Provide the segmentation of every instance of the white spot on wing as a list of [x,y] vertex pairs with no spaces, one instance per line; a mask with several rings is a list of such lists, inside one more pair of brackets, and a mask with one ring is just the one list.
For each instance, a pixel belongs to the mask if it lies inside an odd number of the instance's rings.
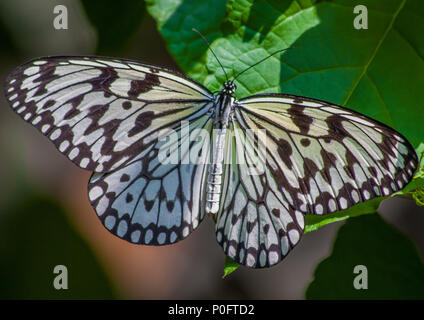
[[62,153],[63,152],[67,149],[69,145],[69,141],[66,140],[64,141],[60,144],[59,149]]
[[46,133],[51,126],[50,124],[46,124],[42,126],[41,131],[44,133]]
[[69,158],[69,159],[73,160],[74,158],[78,156],[79,152],[79,148],[77,147],[76,147],[72,149],[68,156]]
[[96,200],[99,197],[103,194],[103,191],[101,187],[97,186],[96,186],[90,190],[89,193],[89,199],[92,201]]
[[272,252],[274,251],[270,252],[269,251],[268,257],[270,266],[271,265],[273,265],[277,263],[278,261],[278,256],[277,252]]
[[252,254],[248,253],[246,260],[246,262],[247,266],[252,267],[255,265],[256,260],[254,256]]
[[357,191],[356,190],[352,190],[351,192],[351,196],[355,203],[359,202],[359,196]]
[[217,234],[216,238],[217,236],[217,241],[220,242],[222,241],[222,233],[223,232],[219,231],[218,230]]
[[35,125],[39,123],[42,119],[42,117],[41,116],[37,116],[32,122],[33,125]]
[[[266,254],[264,250],[261,250],[259,257],[259,261],[261,266],[264,266],[266,263]],[[233,256],[235,256],[234,254]]]
[[109,203],[109,199],[107,197],[103,196],[99,201],[96,207],[96,210],[95,210],[98,215],[99,216],[100,216],[105,212],[108,207]]
[[383,187],[382,192],[383,190],[383,195],[387,195],[386,196],[390,194],[390,190],[386,187]]
[[110,216],[110,215],[105,218],[105,222],[104,222],[107,229],[111,230],[115,225],[116,221],[116,218],[114,216]]
[[297,230],[293,229],[288,232],[288,233],[290,240],[290,241],[292,244],[296,244],[299,240],[300,236],[299,237],[299,232]]
[[131,236],[131,240],[133,243],[137,243],[139,242],[141,233],[140,230],[135,230],[137,231],[132,232]]
[[26,110],[26,106],[23,106],[17,110],[18,115],[19,114],[25,111]]
[[85,157],[87,158],[83,158],[80,163],[80,167],[82,168],[86,168],[90,161],[89,158]]
[[330,199],[328,203],[328,208],[329,206],[330,211],[332,211],[332,212],[336,210],[337,206],[336,208],[336,203],[334,199]]
[[128,225],[126,221],[125,220],[121,220],[118,226],[117,230],[117,234],[119,237],[123,237],[127,232],[128,229]]
[[297,211],[295,213],[296,219],[300,228],[302,229],[304,228],[304,224],[305,220],[303,214],[301,212]]
[[341,210],[342,209],[346,209],[347,207],[347,201],[344,197],[340,197],[339,202]]
[[40,68],[36,66],[32,66],[32,67],[27,68],[23,73],[28,76],[30,76],[36,74],[38,71],[39,73]]
[[52,140],[56,140],[61,134],[61,130],[62,129],[58,128],[57,129],[53,131],[54,132],[50,135],[50,139]]
[[145,234],[145,243],[148,244],[150,243],[153,238],[153,231],[149,229]]
[[187,237],[189,233],[189,229],[187,225],[185,228],[184,226],[183,233],[183,237]]
[[289,245],[287,236],[283,236],[281,239],[281,247],[282,255],[284,256],[288,253],[289,249]]
[[364,190],[363,195],[366,200],[370,199],[370,193],[366,190]]
[[42,65],[47,63],[48,62],[44,60],[41,60],[33,62],[34,65]]

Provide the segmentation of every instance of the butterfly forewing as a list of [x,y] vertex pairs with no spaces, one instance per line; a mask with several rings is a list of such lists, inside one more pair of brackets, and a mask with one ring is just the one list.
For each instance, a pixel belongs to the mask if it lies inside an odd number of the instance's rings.
[[345,108],[318,100],[288,95],[259,95],[240,100],[240,114],[250,129],[265,128],[267,133],[267,150],[276,163],[270,167],[280,190],[284,193],[289,204],[305,213],[316,214],[323,214],[345,209],[357,203],[377,197],[389,195],[403,188],[411,179],[418,161],[415,151],[406,139],[397,132],[383,124]]
[[[127,60],[98,57],[47,57],[34,60],[16,69],[6,80],[6,95],[13,109],[25,120],[35,126],[54,143],[57,148],[78,166],[95,172],[89,182],[89,199],[104,225],[114,234],[133,243],[152,244],[169,244],[184,238],[197,227],[203,217],[203,188],[209,148],[203,135],[195,145],[196,135],[195,129],[211,130],[210,112],[213,96],[206,88],[190,79],[166,69],[154,67]],[[177,154],[177,160],[167,164],[161,162],[158,155],[166,142],[166,136],[160,136],[164,129],[173,131],[178,136],[171,152]],[[196,163],[190,163],[186,149],[180,148],[182,144],[205,150]],[[182,123],[190,123],[189,130],[182,129]]]
[[206,88],[192,80],[167,70],[142,64],[129,60],[94,57],[47,57],[37,59],[22,65],[9,75],[5,83],[6,96],[14,110],[25,120],[35,126],[54,143],[57,148],[78,166],[98,172],[106,172],[117,168],[139,154],[148,145],[151,135],[162,128],[172,128],[178,126],[181,120],[190,120],[200,117],[208,111],[212,95]]

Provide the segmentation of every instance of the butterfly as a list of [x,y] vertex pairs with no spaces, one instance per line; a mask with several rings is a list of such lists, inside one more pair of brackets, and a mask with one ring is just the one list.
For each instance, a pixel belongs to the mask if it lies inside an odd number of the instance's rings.
[[[305,214],[323,215],[348,208],[356,204],[376,197],[387,196],[401,189],[410,181],[417,166],[418,158],[412,146],[401,134],[383,124],[349,109],[325,101],[287,94],[257,94],[239,100],[235,98],[236,83],[227,79],[220,91],[214,94],[201,84],[177,72],[124,59],[97,57],[74,57],[60,56],[35,59],[15,69],[5,81],[5,95],[14,111],[52,141],[58,150],[79,167],[93,172],[88,184],[89,199],[103,225],[113,234],[134,244],[159,245],[172,244],[185,238],[198,227],[207,213],[215,219],[216,238],[227,256],[243,265],[254,268],[273,266],[282,260],[300,240],[305,228]],[[171,155],[179,155],[172,161],[163,161]]]

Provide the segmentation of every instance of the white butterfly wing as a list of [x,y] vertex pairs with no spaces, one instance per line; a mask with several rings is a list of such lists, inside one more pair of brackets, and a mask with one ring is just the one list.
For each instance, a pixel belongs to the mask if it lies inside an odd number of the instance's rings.
[[[174,139],[166,139],[151,144],[140,153],[134,160],[114,171],[106,173],[94,173],[89,183],[89,199],[106,228],[119,237],[133,243],[155,245],[162,245],[174,243],[185,238],[197,227],[204,217],[205,195],[204,188],[210,151],[209,142],[212,123],[210,116],[206,115],[190,124],[189,130],[176,130],[178,137]],[[170,155],[175,155],[175,162],[165,163],[161,161],[168,148]]]
[[26,121],[31,123],[52,141],[58,149],[77,165],[85,169],[100,172],[105,172],[115,169],[129,161],[148,145],[152,136],[161,128],[172,128],[178,126],[181,120],[193,120],[208,112],[212,95],[207,89],[193,80],[165,69],[145,65],[129,60],[98,57],[47,57],[33,60],[15,69],[8,77],[5,83],[6,96],[13,109]]
[[[225,173],[226,177],[225,190],[221,198],[221,209],[217,216],[216,229],[217,240],[227,255],[239,263],[251,267],[269,267],[279,262],[299,241],[304,229],[305,224],[304,215],[291,205],[276,183],[271,167],[275,163],[269,150],[262,150],[258,145],[258,140],[245,133],[249,129],[241,117],[237,109],[230,127],[231,139],[227,144],[226,156],[233,159],[227,162]],[[251,174],[248,172],[254,168],[258,169]]]
[[267,149],[274,154],[278,170],[274,171],[279,187],[290,195],[291,204],[305,213],[316,214],[323,214],[345,209],[357,203],[377,197],[389,195],[403,188],[411,179],[418,163],[418,158],[412,146],[400,133],[377,121],[348,109],[319,100],[287,95],[259,95],[240,100],[241,115],[248,126],[254,130],[265,128],[267,132]]
[[[227,255],[239,263],[251,267],[267,267],[278,263],[298,242],[304,230],[304,214],[326,214],[347,208],[359,202],[390,194],[403,188],[411,179],[418,162],[416,154],[410,143],[398,133],[385,125],[345,108],[317,100],[287,95],[257,95],[241,100],[236,108],[232,125],[233,134],[232,143],[228,143],[227,156],[234,153],[233,159],[227,167],[226,191],[222,195],[222,207],[216,223],[217,239]],[[249,168],[257,167],[258,160],[264,168],[259,174],[247,174]],[[261,130],[266,130],[264,135],[257,134]],[[246,133],[250,130],[253,134],[253,138]]]
[[[210,112],[213,96],[205,87],[186,77],[165,69],[141,64],[130,60],[96,57],[47,57],[33,60],[21,66],[9,75],[5,84],[6,97],[14,110],[25,120],[35,126],[54,143],[57,148],[78,166],[95,172],[89,182],[89,198],[101,221],[113,234],[134,243],[159,245],[173,243],[184,238],[197,227],[203,217],[205,168],[210,153],[207,135],[199,135],[199,129],[211,130]],[[176,160],[164,165],[158,155],[166,144],[172,146],[172,152],[177,155]],[[173,144],[160,134],[164,129],[175,131],[176,138]],[[199,149],[197,162],[191,164],[186,146],[190,146],[193,152]],[[183,129],[182,123],[189,124],[189,130]]]

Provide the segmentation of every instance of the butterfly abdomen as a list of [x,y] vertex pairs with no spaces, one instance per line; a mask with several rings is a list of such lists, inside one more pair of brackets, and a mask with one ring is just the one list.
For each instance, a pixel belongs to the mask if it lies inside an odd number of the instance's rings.
[[212,159],[208,169],[206,205],[206,213],[216,214],[219,210],[220,204],[221,190],[223,170],[223,163],[226,137],[227,133],[227,129],[232,108],[235,99],[229,94],[223,93],[216,96],[215,114],[213,144],[212,155]]
[[225,144],[226,132],[226,128],[221,129],[217,129],[215,132],[213,150],[213,155],[212,162],[209,166],[208,173],[207,186],[206,209],[206,213],[216,214],[219,209],[219,201],[221,193],[221,189],[223,169],[224,148]]

